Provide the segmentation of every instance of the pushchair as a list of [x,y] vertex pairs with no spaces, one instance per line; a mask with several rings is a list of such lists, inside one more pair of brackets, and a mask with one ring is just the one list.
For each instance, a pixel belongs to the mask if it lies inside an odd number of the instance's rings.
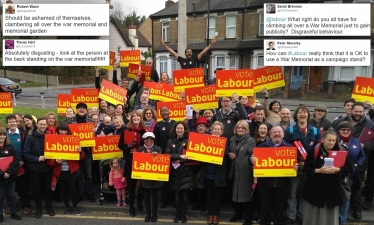
[[[105,197],[109,195],[116,196],[116,191],[113,186],[109,186],[109,173],[111,169],[110,166],[110,159],[105,159],[107,160],[101,160],[100,163],[100,196],[97,201],[98,205],[102,205],[105,199]],[[124,159],[122,159],[121,158],[120,163],[121,168],[124,168]]]

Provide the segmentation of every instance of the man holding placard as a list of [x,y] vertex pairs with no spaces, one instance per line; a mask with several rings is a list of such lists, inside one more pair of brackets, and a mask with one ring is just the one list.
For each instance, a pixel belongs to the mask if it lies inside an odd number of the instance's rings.
[[[275,224],[284,224],[286,219],[285,217],[287,209],[287,195],[288,187],[290,179],[287,177],[279,177],[276,176],[272,177],[258,177],[257,180],[258,189],[261,196],[261,212],[260,219],[261,223],[268,224],[272,222]],[[270,131],[270,140],[259,145],[258,147],[271,148],[292,147],[291,145],[283,141],[284,133],[283,129],[279,126],[274,126]],[[288,167],[293,167],[294,170],[298,170],[297,155],[297,151],[294,147],[292,151],[287,149],[287,157],[293,158],[294,163]],[[255,161],[258,159],[255,156],[257,151],[264,151],[261,149],[256,149],[255,147],[255,152],[251,159],[252,164],[256,165],[261,163]],[[293,175],[296,176],[296,171]],[[283,162],[285,161],[283,158]]]
[[47,121],[45,117],[41,117],[37,119],[37,128],[33,131],[31,135],[26,138],[23,155],[27,162],[27,166],[31,173],[32,184],[34,189],[34,198],[36,209],[35,218],[39,219],[42,215],[42,200],[44,197],[47,212],[50,216],[54,216],[56,214],[52,209],[51,189],[50,187],[52,175],[52,171],[51,167],[47,163],[46,158],[44,155],[44,145],[46,129],[47,125]]

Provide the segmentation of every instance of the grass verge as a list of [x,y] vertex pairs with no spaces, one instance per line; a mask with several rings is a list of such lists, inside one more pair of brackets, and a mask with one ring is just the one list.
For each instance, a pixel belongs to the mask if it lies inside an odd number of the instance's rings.
[[[19,113],[22,115],[28,114],[33,115],[37,118],[42,116],[46,116],[48,112],[52,111],[54,110],[49,109],[31,108],[18,106],[14,106],[13,109],[13,114],[18,113]],[[0,123],[2,124],[6,124],[6,116],[9,114],[0,114]]]

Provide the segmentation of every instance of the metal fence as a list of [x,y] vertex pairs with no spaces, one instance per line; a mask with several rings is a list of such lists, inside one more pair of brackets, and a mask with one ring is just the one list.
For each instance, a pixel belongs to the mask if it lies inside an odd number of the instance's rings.
[[[59,85],[59,81],[58,76],[52,76],[40,75],[29,73],[17,71],[11,71],[7,70],[6,72],[7,78],[14,79],[22,81],[27,81],[31,82],[40,83],[46,84],[48,78],[48,84],[57,86]],[[0,70],[0,77],[4,77],[4,70]]]

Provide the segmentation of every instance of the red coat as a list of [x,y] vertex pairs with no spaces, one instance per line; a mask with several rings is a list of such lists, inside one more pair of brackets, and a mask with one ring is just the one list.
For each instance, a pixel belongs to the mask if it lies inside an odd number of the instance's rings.
[[[48,160],[48,166],[49,164],[52,168],[53,166],[53,176],[57,177],[57,179],[60,175],[61,171],[61,164],[56,163],[54,159],[50,160]],[[72,173],[76,172],[79,168],[79,160],[67,160],[68,165],[69,167],[69,171]],[[81,151],[80,158],[81,159],[83,159],[85,156],[84,151]]]

